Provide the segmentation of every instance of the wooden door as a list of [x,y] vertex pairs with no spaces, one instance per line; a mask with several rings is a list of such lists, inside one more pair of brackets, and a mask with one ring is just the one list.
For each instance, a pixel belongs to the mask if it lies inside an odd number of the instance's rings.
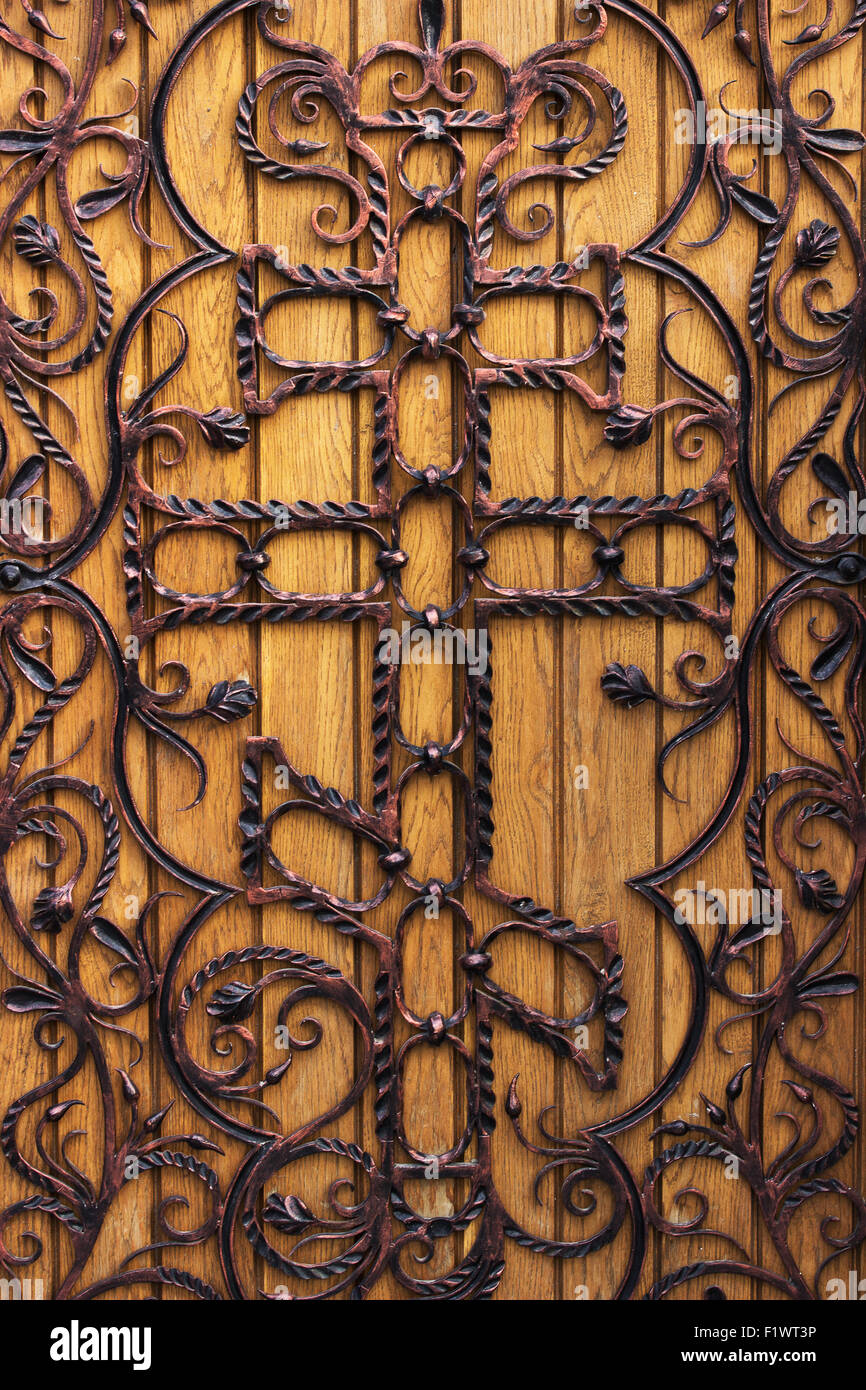
[[774,1],[579,5],[560,0],[300,0],[284,4],[2,0],[2,633],[2,1272],[60,1298],[823,1299],[856,1296],[866,1229],[861,1138],[864,817],[860,680],[866,654],[861,535],[866,274],[860,235],[863,0],[785,9]]

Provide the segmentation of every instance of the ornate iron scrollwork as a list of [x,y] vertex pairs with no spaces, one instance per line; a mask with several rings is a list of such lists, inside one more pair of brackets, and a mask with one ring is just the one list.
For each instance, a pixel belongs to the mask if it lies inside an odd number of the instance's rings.
[[[854,442],[863,410],[866,276],[860,230],[821,163],[863,147],[856,132],[829,129],[832,99],[817,119],[797,112],[790,92],[798,71],[860,33],[865,3],[832,35],[833,3],[783,77],[775,73],[766,0],[758,0],[754,43],[738,0],[736,46],[761,67],[780,124],[788,187],[781,209],[730,168],[736,134],[693,148],[683,182],[657,223],[632,247],[593,242],[582,257],[502,270],[492,263],[496,237],[541,242],[556,216],[543,204],[526,230],[509,213],[514,191],[538,179],[566,185],[602,178],[628,141],[626,98],[589,60],[612,20],[629,19],[660,46],[684,85],[693,117],[704,98],[694,63],[672,29],[634,0],[594,5],[569,36],[511,68],[489,45],[465,41],[442,47],[444,0],[419,0],[421,46],[394,40],[362,56],[351,73],[332,55],[277,30],[257,0],[222,0],[180,42],[154,89],[149,142],[83,115],[102,53],[106,5],[94,0],[90,49],[77,76],[35,39],[0,21],[2,42],[54,70],[65,96],[57,114],[38,118],[26,91],[16,127],[0,132],[0,150],[29,166],[0,223],[22,259],[65,275],[79,306],[72,326],[55,331],[56,299],[44,288],[46,313],[30,319],[0,301],[0,375],[8,404],[32,433],[37,451],[6,482],[6,498],[22,498],[53,467],[73,479],[80,506],[50,541],[18,536],[0,570],[4,735],[12,728],[19,679],[45,696],[7,754],[0,791],[2,850],[39,836],[77,867],[23,909],[0,868],[6,927],[24,944],[33,968],[4,991],[6,1009],[36,1015],[34,1041],[49,1050],[52,1020],[77,1040],[72,1062],[19,1097],[2,1121],[2,1154],[34,1194],[8,1205],[0,1220],[0,1264],[11,1273],[37,1258],[11,1238],[21,1215],[36,1211],[64,1226],[74,1254],[54,1294],[85,1299],[128,1285],[172,1284],[205,1299],[220,1288],[169,1264],[136,1264],[82,1289],[81,1276],[132,1158],[142,1169],[182,1169],[203,1184],[208,1214],[193,1232],[177,1233],[160,1212],[165,1245],[215,1245],[228,1297],[255,1297],[238,1244],[315,1295],[364,1297],[386,1271],[421,1298],[489,1298],[499,1286],[511,1242],[562,1260],[592,1255],[630,1232],[615,1297],[659,1298],[706,1275],[746,1274],[796,1299],[818,1297],[821,1270],[866,1236],[866,1202],[832,1170],[855,1142],[860,1112],[848,1086],[803,1059],[791,1026],[856,987],[840,961],[866,857],[859,685],[866,654],[865,613],[847,589],[866,573],[852,536],[802,540],[781,517],[781,491],[807,459],[836,498],[866,492]],[[583,926],[497,884],[491,874],[496,806],[493,618],[526,623],[543,614],[571,620],[649,616],[703,626],[726,652],[721,674],[703,683],[690,676],[691,651],[675,663],[683,699],[666,698],[635,665],[610,664],[600,684],[619,713],[653,700],[688,717],[659,760],[730,712],[737,731],[734,770],[724,797],[688,848],[630,881],[675,933],[690,989],[690,1023],[675,1059],[641,1100],[570,1136],[524,1127],[518,1080],[497,1073],[493,1021],[526,1033],[576,1070],[591,1091],[614,1091],[629,1030],[616,922]],[[237,883],[215,882],[160,842],[135,805],[126,764],[131,721],[193,759],[204,795],[205,761],[180,724],[244,719],[258,698],[248,681],[218,681],[200,709],[172,709],[188,691],[188,672],[168,695],[148,688],[140,656],[158,634],[186,624],[356,623],[372,643],[373,788],[364,805],[294,766],[273,734],[250,737],[238,776],[242,844]],[[370,238],[372,267],[288,265],[274,245],[223,246],[194,216],[174,180],[166,147],[166,107],[191,58],[214,31],[248,9],[277,60],[238,95],[237,146],[262,178],[337,182],[352,200],[352,226],[337,234],[317,211],[313,229],[330,246]],[[187,449],[179,418],[193,421],[213,449],[243,449],[254,417],[271,415],[307,392],[372,393],[374,428],[367,464],[375,501],[188,497],[157,492],[139,461],[150,440]],[[694,429],[713,432],[722,453],[712,474],[674,495],[496,498],[491,398],[504,391],[570,391],[603,420],[606,443],[624,451],[646,446],[660,417],[675,411],[674,449],[699,467],[704,451],[686,444]],[[820,415],[778,463],[764,495],[753,470],[754,380],[749,355],[726,307],[670,246],[697,193],[711,180],[720,198],[719,238],[738,205],[766,229],[752,284],[749,321],[756,350],[798,380],[840,373]],[[175,360],[128,405],[121,396],[125,365],[137,335],[173,288],[238,256],[236,340],[243,412],[221,403],[204,413],[166,397],[189,349],[180,319]],[[247,1120],[238,1104],[279,1084],[285,1065],[256,1080],[257,1041],[244,1025],[272,985],[280,988],[279,1026],[300,998],[328,999],[352,1020],[358,1041],[354,1084],[324,1113],[286,1134],[264,1104]],[[659,1183],[682,1159],[733,1157],[754,1195],[779,1271],[751,1256],[686,1263],[647,1287],[645,1257],[651,1233],[700,1233],[706,1213],[677,1226],[657,1206]],[[770,834],[806,909],[821,914],[821,929],[800,955],[789,915],[732,932],[724,919],[709,953],[677,908],[671,884],[716,842],[744,803],[744,846],[756,890],[775,891],[764,843]],[[658,353],[685,394],[644,404],[629,399],[627,294],[634,267],[683,288],[720,333],[739,389],[729,398],[674,356],[665,319]],[[415,745],[400,723],[399,656],[382,647],[394,602],[413,636],[454,641],[467,604],[491,660],[462,673],[462,720],[449,742]],[[466,1076],[466,1124],[436,1170],[467,1182],[467,1198],[451,1216],[415,1212],[406,1188],[429,1164],[407,1132],[402,1079],[407,1056],[418,1046],[450,1049]],[[374,998],[326,961],[286,946],[241,943],[188,976],[189,947],[204,924],[241,890],[254,908],[281,900],[363,945],[376,959]],[[147,288],[115,330],[108,281],[83,224],[125,199],[135,233],[149,174],[194,252]],[[618,1138],[674,1100],[698,1053],[714,993],[757,1021],[757,1052],[706,1105],[706,1123],[665,1119],[654,1132],[676,1140],[634,1174],[619,1153]],[[589,1182],[606,1188],[605,1218],[585,1239],[545,1239],[516,1220],[495,1186],[493,1161],[496,1087],[507,1092],[506,1116],[524,1148],[564,1175],[559,1198],[572,1217],[592,1216],[578,1196]],[[369,898],[352,902],[314,883],[278,856],[273,828],[298,805],[374,847],[381,879]],[[280,530],[362,534],[376,543],[376,581],[358,593],[284,591],[268,578],[269,545]],[[79,695],[101,648],[114,681],[112,788],[101,788],[38,760],[53,719]],[[279,304],[320,297],[373,306],[379,346],[357,361],[304,361],[281,356],[268,339],[268,318]],[[490,538],[513,525],[572,529],[577,522],[595,539],[593,576],[575,588],[509,587],[489,574]],[[579,301],[595,320],[592,338],[577,355],[505,358],[487,347],[482,325],[494,301],[537,294]],[[53,379],[83,371],[104,348],[110,474],[102,496],[39,412],[38,397]],[[118,1108],[103,1033],[150,1000],[155,1021],[152,1039],[177,1090],[210,1127],[207,1134],[161,1136],[167,1111],[141,1118],[133,1064],[122,1070]],[[408,366],[446,360],[461,384],[463,445],[444,469],[408,459],[401,448],[399,402]],[[168,951],[156,960],[150,928],[156,897],[142,907],[131,935],[100,913],[118,865],[122,819],[150,859],[197,898]],[[754,747],[752,691],[761,652],[827,738],[827,762],[808,757],[768,774],[748,796]],[[460,925],[460,999],[452,1015],[416,1013],[407,1001],[402,944],[407,924],[432,899]],[[448,605],[414,606],[401,585],[406,505],[448,498],[460,523],[459,581]],[[589,983],[587,1007],[573,1017],[552,1017],[495,981],[495,945],[507,932],[543,941],[568,956]],[[460,253],[460,294],[444,330],[415,322],[399,295],[401,244],[413,224],[446,221]],[[428,877],[403,839],[401,811],[410,779],[448,775],[460,790],[465,852],[451,882]],[[197,532],[229,537],[237,546],[237,579],[220,593],[177,592],[157,579],[156,552],[167,536]],[[88,1064],[96,1068],[104,1109],[104,1162],[98,1185],[44,1142],[76,1100],[56,1098]],[[707,549],[704,573],[682,585],[645,585],[628,578],[623,541],[638,528],[689,528]],[[122,509],[124,580],[133,656],[72,574]],[[729,652],[737,559],[734,478],[747,523],[786,572],[754,613],[738,650]],[[821,339],[806,341],[786,318],[781,296],[796,273],[827,268],[844,235],[854,259],[858,286],[846,305],[819,310],[812,277],[802,298]],[[849,1235],[825,1236],[828,1254],[808,1283],[787,1238],[793,1214],[817,1194],[836,1193],[854,1212]],[[854,850],[847,884],[784,856],[780,832],[792,821],[797,836],[822,817],[847,834]],[[295,1165],[311,1155],[335,1155],[357,1174],[357,1200],[318,1217],[293,1189]],[[819,599],[837,616],[808,680],[785,661],[779,629],[786,613]],[[65,181],[71,153],[94,134],[121,142],[125,171],[72,204]],[[81,632],[77,667],[61,681],[24,634],[29,614],[60,609]],[[561,124],[580,105],[585,126],[545,147],[546,162],[501,177],[536,100]],[[276,98],[287,94],[293,119],[310,126],[324,103],[340,122],[355,172],[320,162],[322,141],[286,138],[276,126]],[[770,1163],[761,1144],[769,1058],[774,1057],[793,1098],[795,1139]],[[392,108],[368,113],[360,102],[361,77],[375,59],[410,55],[422,73],[414,92],[391,80]],[[92,936],[136,982],[122,1006],[94,997],[82,980],[80,951]],[[230,1070],[208,1069],[191,1054],[186,1021],[197,1003],[242,1050]],[[833,211],[799,229],[794,260],[768,292],[805,176]],[[84,274],[64,257],[57,229],[21,211],[31,191],[51,177]],[[730,982],[730,968],[774,932],[782,941],[779,973],[745,992]],[[102,825],[98,869],[81,908],[73,898],[91,858],[82,822],[52,803],[57,790],[77,796]],[[370,1087],[375,1092],[375,1153],[328,1132]],[[448,186],[413,186],[407,156],[421,140],[448,151],[454,172]],[[446,1275],[421,1279],[404,1260],[466,1231],[468,1251]],[[497,112],[471,107],[473,54],[498,72],[504,96]],[[197,1152],[218,1151],[221,1131],[248,1151],[226,1186]],[[480,935],[460,894],[467,882],[502,909],[502,921]],[[367,920],[399,883],[411,896],[388,935]],[[814,688],[846,663],[845,726]],[[854,391],[842,462],[816,450]],[[469,130],[491,140],[472,191],[462,139]],[[269,809],[262,786],[270,764],[286,768],[289,799]],[[371,142],[383,130],[401,137],[393,172]],[[78,336],[95,305],[91,339],[63,363],[52,354]],[[255,134],[260,115],[286,152],[284,161],[267,153]],[[125,6],[118,0],[107,62],[125,43]],[[598,1054],[575,1041],[576,1031],[597,1020],[602,1040]],[[334,1256],[308,1263],[304,1248],[317,1239],[336,1242]],[[22,0],[22,13],[37,34],[51,32],[46,16]],[[26,1156],[22,1119],[38,1112],[34,1156]],[[611,132],[589,158],[580,149],[605,122]],[[393,222],[392,178],[411,202]],[[281,288],[262,298],[260,268],[267,265]],[[804,348],[799,358],[777,346],[775,328]],[[284,374],[273,390],[264,386],[263,361]],[[706,32],[727,19],[727,3],[713,8]],[[131,17],[149,29],[147,6],[129,3]],[[839,1119],[837,1139],[823,1140],[829,1110]],[[453,758],[472,748],[471,776]],[[395,776],[395,746],[409,759]],[[394,470],[411,480],[398,497]]]

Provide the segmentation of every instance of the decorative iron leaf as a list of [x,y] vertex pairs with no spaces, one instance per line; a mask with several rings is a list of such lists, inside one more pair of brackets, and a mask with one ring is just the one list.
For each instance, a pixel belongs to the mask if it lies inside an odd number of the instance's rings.
[[239,1023],[251,1015],[255,1006],[257,994],[256,986],[235,981],[223,986],[216,991],[206,1007],[207,1014],[220,1018],[224,1023]]
[[653,422],[652,412],[636,405],[623,405],[617,410],[608,415],[604,430],[604,439],[616,449],[621,449],[631,445],[641,445],[649,439],[652,432]]
[[731,197],[745,211],[757,221],[769,225],[775,224],[780,215],[778,207],[772,199],[749,188],[737,179],[732,179],[728,185]]
[[33,984],[12,986],[1,995],[6,1008],[13,1012],[21,1013],[38,1010],[42,1011],[56,1008],[62,1002],[59,995],[44,987]]
[[50,886],[43,889],[36,895],[30,921],[33,931],[59,932],[65,923],[71,919],[74,910],[70,892],[66,885],[56,887]]
[[122,957],[124,961],[134,966],[138,964],[138,959],[134,947],[122,931],[115,924],[100,916],[93,918],[90,930],[92,935],[103,945],[108,949]]
[[634,708],[648,700],[653,700],[657,698],[653,689],[643,671],[635,665],[624,666],[615,662],[608,665],[601,679],[601,687],[609,699],[615,704],[623,704],[628,708]]
[[842,907],[843,899],[839,893],[836,883],[827,870],[819,869],[808,872],[797,869],[795,875],[798,893],[801,903],[808,909],[818,911],[828,915]]
[[206,701],[206,707],[211,717],[225,724],[245,717],[255,706],[257,699],[256,692],[248,682],[241,680],[230,683],[224,680],[215,684],[209,692]]
[[283,1198],[272,1192],[268,1197],[262,1212],[263,1220],[286,1234],[297,1234],[315,1222],[316,1218],[303,1201],[293,1194]]
[[218,449],[235,451],[248,444],[250,435],[249,427],[243,415],[234,412],[228,407],[217,407],[206,414],[199,417],[198,422],[203,435],[211,446]]
[[840,239],[840,233],[838,228],[816,218],[812,220],[808,227],[801,230],[797,235],[795,246],[795,258],[798,265],[815,268],[828,263],[836,254]]
[[60,240],[58,231],[50,224],[40,222],[33,216],[28,214],[20,219],[15,225],[13,232],[13,244],[18,255],[35,266],[45,266],[60,259]]

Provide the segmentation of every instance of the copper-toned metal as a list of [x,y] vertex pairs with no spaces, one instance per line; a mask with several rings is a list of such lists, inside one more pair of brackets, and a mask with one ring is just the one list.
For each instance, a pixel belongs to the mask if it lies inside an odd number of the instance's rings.
[[[76,868],[22,909],[0,868],[0,901],[33,966],[4,991],[8,1010],[35,1013],[35,1044],[50,1050],[49,1021],[77,1041],[73,1060],[15,1101],[1,1125],[4,1158],[34,1191],[0,1216],[0,1264],[11,1274],[34,1262],[41,1250],[17,1238],[20,1217],[37,1210],[63,1225],[74,1252],[54,1295],[87,1299],[129,1285],[173,1284],[198,1297],[256,1298],[248,1250],[312,1297],[365,1296],[385,1272],[424,1299],[488,1298],[499,1286],[511,1242],[564,1261],[595,1254],[626,1230],[615,1298],[630,1298],[648,1283],[644,1267],[651,1229],[688,1241],[709,1234],[706,1197],[686,1224],[664,1217],[659,1184],[684,1159],[736,1160],[763,1222],[765,1261],[736,1245],[736,1259],[687,1258],[645,1293],[651,1299],[703,1278],[744,1274],[798,1300],[821,1296],[821,1271],[866,1236],[864,1196],[832,1172],[856,1138],[860,1112],[847,1084],[810,1063],[800,1025],[858,982],[838,964],[866,860],[859,684],[866,656],[866,615],[847,589],[866,573],[855,535],[802,540],[780,516],[783,485],[807,461],[833,496],[866,495],[855,442],[864,404],[864,250],[853,214],[826,174],[826,161],[862,148],[861,135],[828,129],[832,100],[818,118],[797,112],[790,92],[797,73],[860,32],[866,3],[832,34],[833,5],[780,78],[770,49],[768,0],[757,0],[754,41],[737,0],[735,44],[762,71],[779,126],[788,184],[780,209],[728,165],[736,135],[693,146],[683,183],[660,219],[633,247],[595,242],[581,256],[530,267],[494,268],[495,241],[542,242],[557,216],[543,204],[524,227],[511,211],[514,190],[539,179],[564,185],[602,178],[629,138],[625,96],[588,60],[611,22],[629,21],[654,40],[680,77],[693,119],[705,98],[692,60],[670,27],[634,0],[578,8],[572,33],[511,68],[491,47],[465,39],[443,47],[444,0],[419,0],[420,46],[396,39],[364,54],[350,73],[331,53],[293,38],[257,0],[224,0],[200,18],[172,54],[154,90],[148,143],[82,117],[104,47],[105,4],[92,0],[92,38],[78,77],[34,39],[0,21],[3,42],[53,69],[65,94],[59,113],[37,119],[25,92],[17,127],[0,133],[0,150],[28,162],[28,174],[1,214],[0,231],[33,266],[56,266],[76,288],[75,322],[49,343],[57,306],[30,320],[0,302],[0,373],[8,402],[33,434],[38,452],[7,485],[7,497],[25,496],[51,464],[74,479],[81,506],[52,539],[17,538],[0,570],[4,734],[12,727],[20,679],[46,696],[13,745],[0,784],[2,852],[28,836],[45,836]],[[393,599],[417,633],[452,635],[467,604],[489,645],[489,619],[653,617],[703,624],[724,656],[720,675],[698,682],[689,650],[674,664],[683,699],[665,697],[637,667],[611,663],[601,681],[614,718],[649,700],[688,716],[659,761],[730,712],[736,732],[735,768],[724,796],[687,849],[628,882],[669,925],[679,948],[690,1021],[676,1057],[642,1098],[572,1135],[523,1122],[519,1080],[497,1072],[494,1020],[531,1036],[597,1091],[615,1091],[628,1032],[623,988],[633,992],[613,921],[584,927],[494,883],[496,658],[460,672],[463,717],[450,742],[414,746],[399,721],[399,664],[382,646]],[[147,687],[140,656],[159,632],[187,624],[314,621],[355,623],[372,646],[373,786],[365,806],[303,773],[270,734],[247,739],[238,798],[242,848],[237,882],[215,882],[160,842],[135,807],[125,761],[131,719],[193,759],[204,795],[206,764],[180,724],[247,717],[258,698],[247,682],[218,680],[200,709],[172,709],[190,688],[186,668],[169,694]],[[332,181],[350,194],[352,226],[335,232],[319,207],[312,227],[329,246],[369,240],[371,268],[287,265],[273,245],[222,246],[195,218],[174,181],[166,149],[166,107],[192,56],[218,28],[249,9],[277,60],[239,94],[236,141],[251,167],[266,179]],[[192,498],[156,492],[138,462],[151,439],[185,453],[184,415],[214,449],[242,449],[254,418],[310,392],[373,393],[372,502]],[[603,417],[606,442],[622,451],[645,447],[660,416],[674,412],[673,448],[699,468],[709,430],[721,448],[715,471],[676,495],[493,498],[495,392],[567,390]],[[754,383],[749,356],[727,308],[672,249],[687,211],[707,179],[719,192],[721,237],[736,204],[766,229],[749,300],[755,346],[796,382],[839,373],[820,416],[776,465],[764,497],[753,469]],[[129,406],[121,392],[131,345],[171,289],[238,255],[237,362],[244,412],[219,401],[206,413],[164,398],[187,355],[187,330],[176,316],[177,357]],[[260,1046],[246,1024],[272,985],[279,988],[278,1026],[300,998],[328,999],[352,1020],[357,1041],[355,1081],[327,1110],[286,1133],[264,1101],[289,1062],[255,1079]],[[205,1219],[193,1231],[177,1232],[160,1206],[161,1246],[217,1244],[212,1283],[130,1251],[113,1276],[83,1287],[81,1277],[130,1162],[192,1173],[207,1194]],[[733,932],[723,918],[710,951],[676,910],[672,884],[703,857],[740,810],[754,888],[775,891],[764,845],[768,835],[819,930],[800,954],[787,901],[778,930],[756,921]],[[628,397],[626,291],[632,266],[680,286],[721,335],[737,391],[723,394],[671,354],[667,318],[659,333],[659,356],[686,394],[642,404]],[[160,277],[113,330],[110,287],[82,222],[126,198],[133,227],[149,173],[194,252]],[[281,900],[359,943],[376,963],[373,998],[327,962],[289,947],[243,943],[190,974],[190,948],[206,922],[240,891],[254,907]],[[652,1134],[676,1137],[637,1175],[617,1145],[632,1126],[673,1107],[699,1050],[713,992],[756,1023],[757,1051],[719,1096],[704,1097],[707,1123],[666,1119]],[[341,529],[376,540],[377,580],[363,591],[309,594],[279,590],[268,578],[268,545],[279,530]],[[349,901],[310,881],[277,856],[272,830],[299,806],[375,847],[381,879],[367,901]],[[268,343],[268,316],[279,302],[325,296],[374,306],[380,342],[364,360],[287,360]],[[80,691],[101,647],[115,684],[110,790],[38,763],[50,722]],[[541,294],[580,300],[595,318],[594,338],[580,353],[544,359],[502,358],[487,347],[482,326],[492,300]],[[523,525],[585,528],[595,540],[593,577],[575,588],[513,588],[492,577],[489,542],[498,530]],[[49,379],[83,370],[104,347],[110,474],[101,498],[38,412]],[[130,933],[100,914],[118,864],[122,820],[156,866],[197,896],[164,958],[153,959],[150,898]],[[445,359],[462,388],[462,445],[442,470],[403,455],[397,408],[408,365]],[[496,1089],[520,1144],[543,1161],[537,1180],[561,1168],[560,1210],[588,1223],[583,1238],[550,1239],[519,1222],[496,1189],[493,1160]],[[401,586],[406,504],[449,498],[459,531],[461,579],[449,606],[415,608]],[[406,1058],[416,1048],[448,1048],[465,1075],[464,1127],[448,1152],[428,1156],[413,1146],[403,1098]],[[828,762],[804,758],[752,785],[755,675],[763,655],[827,738]],[[103,1033],[148,1000],[155,1008],[154,1040],[174,1085],[208,1130],[163,1138],[167,1110],[142,1120],[134,1074],[141,1047],[114,1083]],[[460,296],[443,331],[413,321],[399,294],[401,244],[411,225],[445,219],[460,253]],[[496,942],[506,933],[548,943],[580,969],[589,1001],[580,1014],[556,1019],[506,991],[495,979]],[[407,1001],[403,944],[408,921],[431,904],[453,914],[462,987],[453,1014],[417,1015]],[[463,813],[464,853],[450,883],[426,879],[403,840],[401,809],[411,779],[451,777]],[[237,580],[221,593],[178,593],[158,581],[155,555],[165,537],[203,529],[237,544]],[[76,1100],[54,1100],[88,1065],[96,1070],[103,1105],[104,1159],[98,1186],[41,1142]],[[648,586],[629,579],[623,542],[636,528],[686,527],[705,543],[706,570],[689,584]],[[71,572],[97,544],[120,508],[131,655]],[[733,477],[748,524],[787,572],[731,644],[737,551]],[[843,235],[854,259],[858,288],[841,308],[818,309],[813,277],[801,292],[817,338],[806,342],[785,316],[785,288],[802,271],[829,266]],[[844,887],[824,868],[805,870],[783,849],[782,831],[829,817],[854,847]],[[819,1230],[824,1254],[808,1280],[788,1239],[792,1216],[819,1193],[835,1193],[851,1210],[850,1232]],[[70,154],[95,134],[119,140],[128,158],[123,175],[72,205],[65,185]],[[77,624],[83,648],[76,670],[61,682],[23,634],[29,613],[58,609]],[[807,679],[786,662],[779,629],[786,614],[819,599],[837,616]],[[303,1158],[331,1154],[356,1173],[352,1206],[331,1189],[329,1214],[314,1213],[298,1193]],[[78,957],[91,935],[135,978],[134,996],[120,1006],[93,997],[82,982]],[[582,131],[541,146],[549,161],[502,176],[536,101],[563,130],[576,106],[587,115]],[[341,124],[353,172],[322,162],[324,142],[282,135],[276,98],[287,94],[293,120],[312,127],[324,103]],[[764,1149],[764,1111],[771,1058],[792,1096],[794,1139],[771,1162]],[[388,111],[361,109],[360,78],[377,58],[409,59],[422,74],[414,91],[392,76]],[[232,1039],[241,1055],[230,1069],[209,1069],[190,1053],[186,1022],[197,1002],[214,1021],[214,1049]],[[58,790],[81,798],[103,827],[96,880],[81,910],[72,901],[91,854],[81,822],[53,803]],[[453,1215],[423,1216],[412,1207],[410,1184],[432,1166],[465,1193]],[[58,231],[21,211],[30,193],[50,176],[85,276],[62,256]],[[793,264],[776,273],[804,176],[821,192],[833,218],[799,227]],[[406,155],[423,139],[450,151],[450,185],[414,188]],[[369,1086],[375,1092],[376,1148],[372,1154],[332,1133]],[[220,1133],[247,1147],[226,1191],[197,1152],[217,1149]],[[402,136],[393,173],[412,205],[394,222],[391,173],[367,137],[384,130]],[[446,1275],[421,1278],[417,1262],[465,1230],[468,1251]],[[756,971],[751,991],[730,982],[733,963],[762,960],[770,930],[780,938],[777,973]],[[478,59],[498,72],[504,98],[498,112],[471,107]],[[469,881],[502,911],[494,929],[479,934],[461,894]],[[400,882],[412,896],[388,935],[366,917]],[[150,29],[146,6],[116,0],[106,62],[124,45],[125,10]],[[849,413],[842,461],[815,451],[841,410]],[[470,188],[463,132],[486,133],[490,147]],[[847,662],[842,719],[815,690]],[[262,789],[272,765],[285,769],[290,794],[270,811]],[[86,346],[62,363],[46,354],[73,341],[95,308],[96,325]],[[37,1151],[27,1157],[19,1121],[38,1114]],[[256,136],[267,124],[287,159],[267,155]],[[282,288],[262,300],[259,269],[266,263]],[[592,157],[579,157],[596,125],[610,131]],[[395,465],[413,482],[399,502],[391,488]],[[32,29],[51,32],[44,15],[21,1]],[[308,1245],[334,1241],[331,1258],[309,1259]],[[291,1050],[326,1044],[320,1024]],[[728,17],[728,3],[713,7],[706,33]],[[798,357],[776,345],[776,331],[803,347]],[[284,376],[265,393],[264,360]],[[598,1051],[577,1040],[595,1022]],[[472,748],[471,776],[453,757]],[[396,777],[394,745],[410,755]],[[455,480],[471,473],[467,502]],[[164,601],[150,614],[148,588]]]

